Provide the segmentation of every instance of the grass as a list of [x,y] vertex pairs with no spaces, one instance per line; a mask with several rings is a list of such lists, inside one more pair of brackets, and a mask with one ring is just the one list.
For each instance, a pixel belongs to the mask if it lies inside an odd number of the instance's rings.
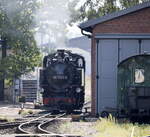
[[12,118],[9,118],[5,116],[0,116],[0,121],[3,122],[13,122],[16,121]]
[[[82,123],[80,122],[67,122],[64,124],[60,125],[61,132],[69,134],[83,135],[85,135],[85,131],[81,128],[78,128],[76,124],[75,126],[75,123]],[[84,128],[86,128],[85,126]],[[80,126],[79,125],[79,127],[80,127]]]
[[150,135],[150,125],[146,124],[140,125],[136,123],[134,124],[127,121],[123,122],[120,123],[115,120],[111,115],[108,119],[102,119],[98,121],[97,120],[96,127],[97,133],[95,137],[142,137]]
[[31,110],[26,110],[23,109],[19,110],[18,114],[23,115],[33,114],[33,111]]
[[78,136],[82,135],[80,136],[89,137],[94,137],[94,136],[96,132],[95,128],[94,130],[95,124],[95,122],[87,122],[83,121],[75,122],[66,121],[68,122],[63,122],[63,123],[59,125],[59,130],[60,128],[61,133],[69,134],[73,134]]
[[32,110],[28,110],[28,114],[33,114],[33,111]]
[[[150,125],[146,124],[141,125],[136,123],[135,124],[128,122],[130,121],[124,120],[119,120],[119,122],[114,118],[111,116],[107,119],[101,119],[96,122],[87,122],[83,121],[77,122],[68,122],[70,121],[63,122],[57,125],[57,130],[61,130],[57,133],[61,132],[60,133],[72,134],[81,135],[85,137],[145,137],[149,135],[150,135]],[[56,126],[54,129],[55,132],[56,128]]]

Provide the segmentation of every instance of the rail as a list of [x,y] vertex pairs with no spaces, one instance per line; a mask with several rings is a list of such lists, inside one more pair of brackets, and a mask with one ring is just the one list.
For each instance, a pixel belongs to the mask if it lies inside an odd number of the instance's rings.
[[39,117],[28,121],[19,125],[18,128],[19,132],[27,134],[33,134],[23,129],[24,126],[36,121],[47,116],[50,116],[52,114],[50,113],[43,115]]
[[58,119],[66,115],[66,113],[59,115],[52,119],[48,121],[42,123],[38,125],[38,129],[41,133],[48,134],[54,137],[82,137],[80,135],[68,134],[60,134],[54,133],[50,131],[45,130],[44,128],[51,122],[53,122],[53,121]]

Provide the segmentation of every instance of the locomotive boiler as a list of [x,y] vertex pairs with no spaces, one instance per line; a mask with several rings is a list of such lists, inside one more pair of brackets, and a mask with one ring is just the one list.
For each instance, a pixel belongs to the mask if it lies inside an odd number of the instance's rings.
[[76,110],[80,110],[83,106],[84,102],[84,98],[85,78],[85,61],[83,56],[77,54],[73,54],[71,51],[65,50],[58,50],[54,53],[44,57],[43,62],[43,67],[40,72],[40,85],[43,89],[44,90],[43,95],[43,103],[44,105],[49,107],[54,110],[65,110],[69,111]]

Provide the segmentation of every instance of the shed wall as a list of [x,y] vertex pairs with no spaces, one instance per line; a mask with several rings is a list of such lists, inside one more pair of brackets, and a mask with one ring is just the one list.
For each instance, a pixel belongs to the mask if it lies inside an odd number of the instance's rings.
[[[99,75],[97,75],[97,69],[99,69],[101,61],[97,61],[97,54],[99,54],[102,52],[98,50],[98,45],[99,47],[101,42],[102,43],[105,42],[101,39],[102,40],[99,44],[97,44],[100,39],[95,38],[97,34],[114,34],[118,35],[123,34],[148,34],[150,35],[150,8],[146,8],[123,16],[122,16],[113,19],[96,25],[97,26],[93,26],[92,37],[91,59],[92,69],[91,68],[92,79],[92,97],[91,95],[92,101],[92,113],[95,114],[97,113],[97,109],[99,112],[100,110],[101,109],[98,110],[97,106],[97,102],[99,104],[101,102],[96,100],[101,100],[102,97],[96,93],[97,89],[97,88],[101,87],[101,83],[98,81],[97,80],[99,77]],[[118,43],[115,47],[118,47],[118,53],[115,54],[120,57],[118,59],[119,62],[127,57],[128,57],[135,54],[141,54],[150,51],[150,41],[148,40],[142,40],[142,42],[140,46],[138,42],[139,36],[138,38],[133,40],[129,39],[122,39],[120,42],[120,39],[117,39]],[[123,46],[121,48],[118,44],[120,44]],[[105,84],[109,85],[108,83]],[[115,105],[117,104],[115,103],[114,103]],[[127,42],[128,44],[125,43]]]
[[150,33],[150,8],[145,8],[145,9],[132,13],[116,18],[99,24],[94,27],[93,32],[94,36],[97,33]]
[[125,59],[132,56],[142,54],[146,52],[146,53],[150,53],[150,40],[134,39],[100,39],[98,40],[97,51],[98,49],[96,61],[98,63],[96,69],[96,74],[98,77],[96,81],[96,84],[95,93],[97,97],[95,107],[96,107],[95,111],[96,113],[100,113],[107,108],[116,108],[117,106],[117,67],[118,63],[119,63]]

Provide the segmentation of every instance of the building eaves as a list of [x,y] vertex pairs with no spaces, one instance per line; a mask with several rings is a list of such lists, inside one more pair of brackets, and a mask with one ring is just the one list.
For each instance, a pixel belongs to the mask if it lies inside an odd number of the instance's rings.
[[98,24],[101,23],[106,22],[104,21],[108,21],[121,16],[134,12],[139,11],[137,10],[142,10],[142,9],[150,7],[150,1],[146,2],[145,2],[141,4],[139,4],[130,8],[127,8],[127,9],[116,12],[109,14],[106,15],[95,19],[90,20],[80,24],[79,27],[80,28],[83,30],[87,31],[88,32],[92,32],[93,27]]

